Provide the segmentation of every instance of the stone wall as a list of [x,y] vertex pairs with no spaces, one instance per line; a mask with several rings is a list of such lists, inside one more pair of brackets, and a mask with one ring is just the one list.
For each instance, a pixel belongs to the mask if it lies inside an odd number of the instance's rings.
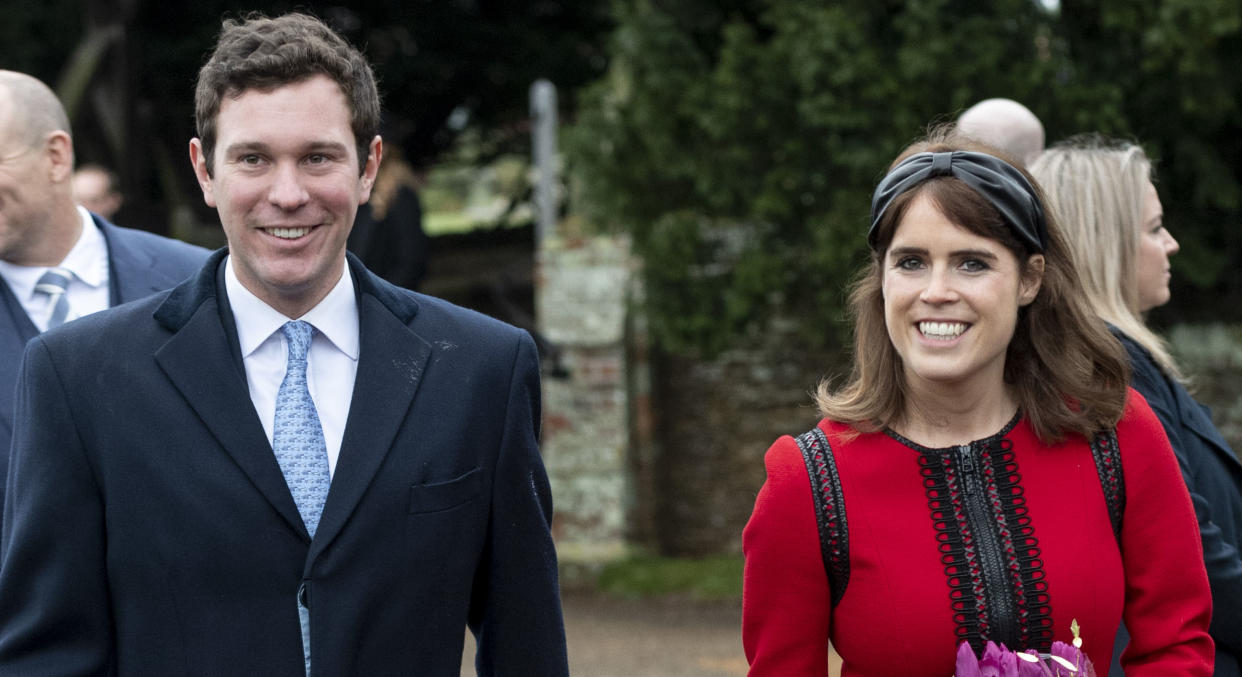
[[654,401],[658,448],[654,473],[655,525],[658,549],[668,555],[694,556],[741,551],[741,535],[765,476],[763,455],[779,435],[799,434],[811,428],[818,419],[809,394],[834,365],[832,355],[799,346],[793,326],[777,323],[764,333],[709,360],[661,356],[653,361]]
[[633,268],[627,241],[615,237],[547,241],[537,254],[535,282],[538,328],[555,349],[561,373],[545,373],[543,381],[543,424],[541,448],[551,482],[556,510],[552,529],[560,557],[567,566],[600,564],[625,554],[635,493],[630,460],[630,365],[627,354],[627,303]]

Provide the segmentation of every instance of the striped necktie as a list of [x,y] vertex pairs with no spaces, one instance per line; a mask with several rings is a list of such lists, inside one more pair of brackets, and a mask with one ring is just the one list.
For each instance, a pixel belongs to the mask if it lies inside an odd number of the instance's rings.
[[69,314],[69,304],[66,292],[72,275],[69,271],[59,268],[49,268],[35,285],[35,292],[45,294],[49,297],[48,306],[48,316],[46,328],[51,329],[64,323]]

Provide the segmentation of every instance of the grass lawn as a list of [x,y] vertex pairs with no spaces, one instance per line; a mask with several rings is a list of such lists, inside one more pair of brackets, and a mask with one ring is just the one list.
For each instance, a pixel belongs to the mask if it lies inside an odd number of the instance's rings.
[[701,558],[674,558],[643,554],[635,554],[623,560],[606,565],[601,571],[596,582],[596,589],[607,594],[628,598],[675,595],[686,595],[694,599],[707,600],[741,599],[743,562],[742,555],[719,555]]

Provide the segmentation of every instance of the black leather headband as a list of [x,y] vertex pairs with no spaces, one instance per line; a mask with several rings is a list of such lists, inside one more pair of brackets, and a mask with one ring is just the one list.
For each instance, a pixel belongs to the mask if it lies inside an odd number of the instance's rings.
[[1022,242],[1034,252],[1043,252],[1047,234],[1046,216],[1032,185],[1021,172],[1006,162],[991,155],[972,151],[932,152],[917,153],[903,161],[883,178],[873,193],[871,212],[871,225],[867,236],[869,247],[877,249],[878,225],[886,209],[895,198],[932,177],[951,176],[964,182],[982,196],[993,206]]

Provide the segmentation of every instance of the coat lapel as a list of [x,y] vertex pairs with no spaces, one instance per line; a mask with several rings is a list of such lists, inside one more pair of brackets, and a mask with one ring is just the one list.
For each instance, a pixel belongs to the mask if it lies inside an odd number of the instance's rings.
[[144,297],[167,288],[177,280],[154,279],[150,272],[156,264],[155,257],[149,252],[141,248],[132,246],[120,229],[92,214],[92,218],[104,236],[108,253],[109,269],[111,278],[110,305],[113,306]]
[[1234,454],[1220,431],[1213,423],[1210,409],[1187,395],[1179,398],[1180,415],[1184,427],[1200,437],[1204,443],[1208,447],[1220,458],[1222,463],[1236,471],[1242,471],[1242,461]]
[[156,318],[175,333],[154,355],[158,364],[219,443],[273,507],[304,540],[310,540],[251,400],[245,378],[233,349],[222,315],[228,309],[219,307],[215,284],[216,270],[224,254],[222,250],[211,256],[198,276],[177,287],[156,313]]
[[0,356],[0,385],[0,413],[0,452],[7,453],[7,443],[11,435],[14,412],[14,395],[13,386],[17,380],[20,359],[27,341],[39,333],[20,302],[13,294],[4,279],[0,277]]
[[352,269],[361,289],[358,295],[361,345],[355,387],[336,469],[311,551],[308,557],[308,563],[334,539],[355,509],[393,445],[400,428],[404,423],[432,352],[429,344],[410,330],[406,323],[416,310],[416,306],[402,298],[388,295],[386,285],[358,265]]

